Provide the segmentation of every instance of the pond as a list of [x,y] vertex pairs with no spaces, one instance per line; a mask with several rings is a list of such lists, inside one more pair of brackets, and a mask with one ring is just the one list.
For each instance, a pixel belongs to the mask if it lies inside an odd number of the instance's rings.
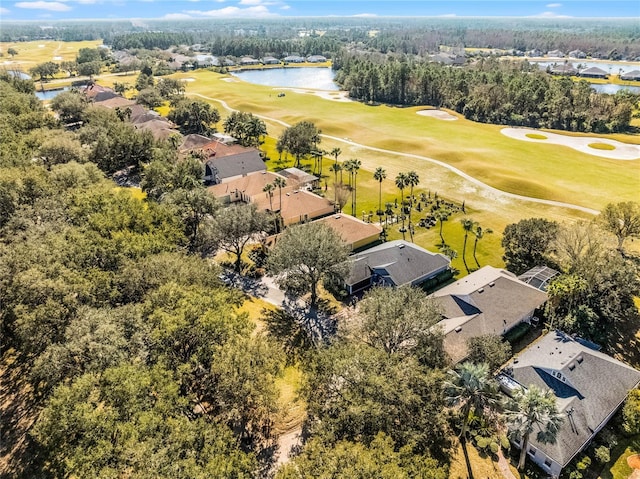
[[67,87],[63,87],[65,88],[61,88],[43,91],[36,91],[35,94],[40,100],[50,100],[57,96],[59,94],[70,89]]
[[300,68],[291,67],[287,68],[278,68],[258,70],[249,70],[232,72],[233,75],[247,82],[267,86],[311,89],[337,91],[340,89],[334,81],[335,74],[331,68],[316,67]]
[[631,93],[640,94],[640,86],[630,86],[614,84],[591,84],[591,88],[600,93],[614,94],[621,90],[627,90],[631,92]]

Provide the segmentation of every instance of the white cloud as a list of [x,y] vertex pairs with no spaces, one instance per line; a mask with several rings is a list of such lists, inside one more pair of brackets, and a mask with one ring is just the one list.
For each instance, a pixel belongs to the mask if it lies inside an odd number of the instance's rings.
[[97,3],[97,0],[77,0],[79,4],[93,4]]
[[352,17],[361,18],[370,18],[377,17],[378,15],[371,13],[360,13],[362,14],[358,14],[352,15]]
[[546,5],[547,8],[557,8],[562,7],[562,4],[560,3],[551,3]]
[[438,15],[438,17],[447,18],[453,18],[458,16],[454,13],[448,13],[450,14],[446,14]]
[[283,5],[279,8],[282,10],[289,10],[291,7],[288,5]]
[[0,14],[5,15],[10,13],[10,10],[6,8],[2,7],[0,7]]
[[240,0],[239,4],[242,5],[259,5],[263,3],[262,0]]
[[547,11],[536,15],[531,16],[533,17],[540,18],[571,18],[570,16],[566,15],[561,15],[551,11]]
[[[182,13],[170,13],[165,15],[164,15],[163,19],[170,20],[180,20],[190,19],[194,18],[190,15]],[[189,1],[193,1],[195,0],[191,0]]]
[[34,9],[54,11],[59,12],[68,11],[72,9],[71,7],[60,2],[54,1],[35,1],[31,2],[19,2],[15,3],[15,7],[19,8],[30,9]]
[[263,5],[258,5],[260,6],[248,7],[249,8],[229,7],[205,11],[195,10],[190,10],[186,11],[189,15],[222,18],[239,17],[265,17],[278,16],[269,11],[268,8]]

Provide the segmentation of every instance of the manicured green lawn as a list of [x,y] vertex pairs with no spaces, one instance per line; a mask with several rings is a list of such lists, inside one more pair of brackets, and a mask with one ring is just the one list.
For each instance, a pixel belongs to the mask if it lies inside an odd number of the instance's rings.
[[[313,121],[325,134],[388,150],[398,151],[430,157],[456,167],[486,183],[502,190],[524,195],[557,200],[599,209],[614,197],[621,200],[636,198],[640,172],[640,161],[620,161],[604,159],[579,152],[567,147],[526,142],[505,137],[500,132],[501,126],[475,123],[461,118],[455,122],[448,122],[415,114],[421,107],[399,108],[383,105],[371,106],[356,102],[341,103],[320,98],[314,95],[288,92],[285,97],[277,97],[275,89],[238,81],[234,77],[221,75],[207,71],[197,71],[175,75],[197,79],[186,86],[188,92],[224,100],[232,107],[278,119],[289,124],[304,120]],[[434,165],[419,159],[397,158],[385,153],[359,149],[326,138],[321,145],[326,150],[335,146],[355,152],[365,168],[372,170],[377,166],[387,166],[394,173],[416,168],[426,180]],[[607,137],[640,144],[640,137],[628,135],[611,135]],[[277,138],[284,126],[269,122],[269,133]],[[430,182],[423,186],[432,189],[440,188]],[[352,156],[348,153],[342,159]]]
[[[102,44],[102,40],[71,42],[64,42],[52,40],[40,40],[42,41],[20,42],[0,42],[0,51],[4,54],[3,61],[9,61],[13,62],[9,66],[20,66],[22,71],[28,72],[29,69],[37,64],[52,61],[58,62],[75,60],[78,52],[80,48],[94,48]],[[19,52],[12,58],[6,54],[7,49],[11,47]]]

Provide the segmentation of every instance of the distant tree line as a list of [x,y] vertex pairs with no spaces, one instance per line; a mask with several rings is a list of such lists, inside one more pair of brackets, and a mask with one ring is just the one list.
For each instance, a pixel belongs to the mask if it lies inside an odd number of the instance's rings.
[[505,62],[494,58],[480,59],[477,63],[463,67],[450,67],[403,55],[366,54],[343,50],[334,57],[333,66],[337,72],[336,80],[353,98],[368,102],[380,102],[403,105],[429,105],[453,109],[471,120],[490,123],[602,133],[628,130],[634,105],[639,96],[623,92],[613,95],[596,93],[587,82],[574,83],[568,78],[556,79],[524,62]]

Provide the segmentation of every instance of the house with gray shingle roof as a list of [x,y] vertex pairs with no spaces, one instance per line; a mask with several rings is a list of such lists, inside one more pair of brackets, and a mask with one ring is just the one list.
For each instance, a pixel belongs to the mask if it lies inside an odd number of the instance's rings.
[[634,81],[640,81],[640,70],[634,70],[627,72],[620,75],[620,79],[622,80],[629,81],[629,80]]
[[535,433],[531,435],[528,456],[546,472],[557,478],[563,468],[586,447],[598,432],[603,428],[625,400],[629,391],[640,384],[640,372],[625,364],[595,349],[593,344],[554,330],[545,335],[515,357],[503,372],[509,380],[523,388],[535,385],[545,390],[552,390],[556,397],[558,411],[564,415],[564,421],[559,430],[554,444],[542,444],[535,438]]
[[608,75],[606,71],[600,68],[596,67],[589,67],[591,68],[584,69],[579,72],[579,77],[592,78],[597,78],[606,79]]
[[542,307],[547,300],[547,294],[539,289],[520,280],[510,272],[490,266],[486,266],[434,292],[432,296],[442,309],[443,319],[439,324],[445,333],[444,348],[454,364],[461,361],[468,355],[467,341],[471,338],[488,334],[503,335],[520,323],[532,320],[536,310]]
[[450,265],[450,259],[442,254],[430,252],[412,243],[401,240],[394,240],[365,250],[350,257],[351,266],[350,273],[346,283],[347,291],[351,294],[375,285],[397,287],[405,285],[417,286],[449,269]]
[[254,149],[248,149],[239,153],[221,157],[214,156],[207,161],[205,167],[205,182],[208,184],[216,184],[223,183],[251,174],[266,171],[266,166],[258,150]]

